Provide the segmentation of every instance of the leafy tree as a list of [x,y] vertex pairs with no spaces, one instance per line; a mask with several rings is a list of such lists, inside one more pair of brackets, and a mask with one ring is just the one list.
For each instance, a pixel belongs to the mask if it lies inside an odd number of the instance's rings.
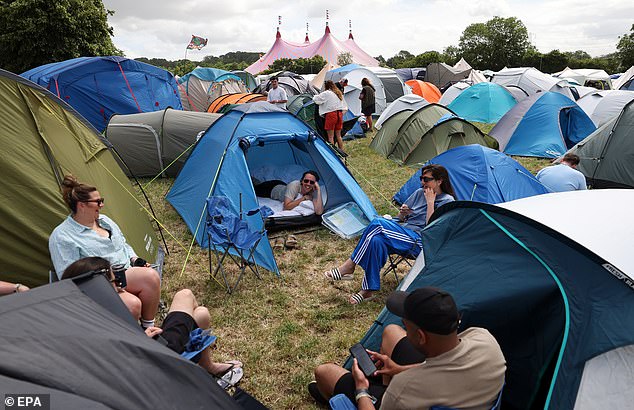
[[439,62],[443,62],[443,57],[439,52],[435,51],[428,51],[414,57],[412,60],[413,64],[407,67],[427,67],[431,63]]
[[567,67],[569,62],[569,58],[563,53],[558,50],[553,50],[548,53],[543,55],[543,58],[540,65],[540,71],[547,73],[553,73],[561,71]]
[[122,55],[121,51],[116,49],[112,41],[113,29],[108,25],[107,18],[114,11],[106,10],[101,0],[0,0],[0,67],[13,72],[19,73],[44,64],[61,61],[82,56]]
[[380,55],[377,57],[374,58],[379,62],[379,66],[383,67],[387,67],[387,63],[385,59],[382,55]]
[[485,23],[477,23],[469,25],[463,32],[460,39],[459,46],[462,55],[475,69],[487,69],[498,70],[506,66],[516,66],[520,64],[524,55],[531,47],[526,27],[520,20],[514,17],[504,18],[497,16]]
[[401,50],[394,56],[386,60],[386,64],[390,67],[394,68],[398,68],[411,67],[407,62],[414,59],[414,55],[409,52],[405,50]]
[[569,61],[591,59],[592,57],[586,52],[582,50],[577,50],[573,52],[564,52],[564,54],[568,57]]
[[321,56],[317,55],[308,59],[304,58],[292,59],[285,58],[276,60],[270,65],[268,69],[263,72],[263,74],[268,74],[280,71],[290,71],[297,74],[317,74],[327,62]]
[[620,58],[621,70],[625,71],[630,67],[634,65],[634,23],[630,29],[630,33],[619,37],[619,41],[617,45],[617,52]]
[[337,57],[337,63],[339,66],[343,66],[354,63],[353,62],[353,57],[351,52],[341,52]]
[[461,53],[459,48],[455,46],[449,46],[444,49],[443,53],[442,60],[446,63],[453,66],[454,65],[459,61],[461,57]]

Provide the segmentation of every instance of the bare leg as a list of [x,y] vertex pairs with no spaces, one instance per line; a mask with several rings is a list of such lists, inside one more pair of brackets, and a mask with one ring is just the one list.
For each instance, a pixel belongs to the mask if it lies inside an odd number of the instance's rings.
[[333,396],[335,386],[339,379],[347,373],[348,371],[333,363],[327,363],[318,366],[314,373],[318,388],[323,397],[328,399]]
[[368,115],[367,117],[366,115],[366,122],[369,131],[372,131],[373,126],[373,122],[372,115]]
[[329,143],[334,145],[334,130],[326,130],[327,134],[328,141]]
[[130,312],[135,319],[135,320],[139,320],[141,316],[142,307],[142,303],[140,299],[134,295],[124,290],[119,292],[119,296]]
[[145,320],[153,320],[158,310],[158,306],[160,299],[160,278],[158,272],[151,268],[143,267],[131,267],[126,270],[126,276],[127,284],[126,291],[138,297],[141,301],[142,305],[141,314],[141,318]]
[[[394,324],[390,324],[384,328],[382,335],[381,347],[380,348],[380,353],[384,354],[391,357],[395,346],[403,337],[406,337],[406,332],[403,328],[399,326]],[[384,375],[382,378],[384,385],[388,385],[391,379],[391,377]]]
[[341,130],[334,130],[336,141],[338,148],[342,150],[343,152],[344,145],[343,147],[343,142],[341,134]]
[[349,257],[343,264],[339,266],[339,270],[342,275],[345,275],[354,273],[356,266],[356,265]]

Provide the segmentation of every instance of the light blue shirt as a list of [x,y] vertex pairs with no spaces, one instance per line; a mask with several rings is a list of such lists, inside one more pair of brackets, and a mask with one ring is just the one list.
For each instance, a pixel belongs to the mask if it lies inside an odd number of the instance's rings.
[[537,173],[536,178],[545,186],[554,192],[562,192],[587,189],[585,176],[579,171],[565,164],[558,164],[544,168]]
[[[412,211],[406,222],[403,226],[416,232],[420,232],[426,226],[427,220],[427,202],[425,197],[423,188],[419,188],[411,194],[404,204],[408,206]],[[454,199],[450,194],[442,193],[437,195],[434,202],[434,209],[438,208],[446,203],[454,201]]]
[[69,215],[64,221],[53,230],[48,242],[52,261],[59,279],[67,267],[74,262],[85,257],[99,256],[106,259],[112,264],[125,264],[126,268],[130,266],[130,258],[138,256],[126,241],[118,225],[105,215],[99,215],[98,224],[103,228],[111,232],[110,237],[103,237],[93,230],[77,222]]

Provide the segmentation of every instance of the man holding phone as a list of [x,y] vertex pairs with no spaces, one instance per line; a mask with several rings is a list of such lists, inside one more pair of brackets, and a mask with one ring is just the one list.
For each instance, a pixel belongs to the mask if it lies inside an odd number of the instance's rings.
[[378,369],[372,376],[366,377],[354,358],[351,372],[331,363],[321,365],[315,369],[316,382],[309,386],[309,392],[318,401],[325,401],[333,395],[345,393],[361,410],[379,408],[384,410],[397,409],[426,409],[432,406],[441,406],[454,408],[489,409],[496,399],[503,385],[506,366],[502,351],[494,338],[487,330],[480,328],[470,328],[458,334],[460,316],[455,302],[450,294],[440,289],[425,286],[410,292],[395,291],[387,300],[386,307],[393,313],[402,318],[405,329],[396,325],[387,325],[383,332],[380,352],[368,351],[370,357]]

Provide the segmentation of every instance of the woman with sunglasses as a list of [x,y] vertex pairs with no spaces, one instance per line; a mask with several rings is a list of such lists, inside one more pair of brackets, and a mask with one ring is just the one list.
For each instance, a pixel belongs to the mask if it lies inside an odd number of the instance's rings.
[[390,254],[396,254],[417,257],[422,249],[421,232],[429,220],[435,209],[446,203],[453,201],[455,196],[447,170],[441,165],[432,164],[423,167],[421,171],[421,187],[412,194],[401,207],[397,216],[398,222],[393,220],[379,217],[374,219],[365,230],[357,246],[348,260],[338,267],[324,273],[327,279],[332,281],[347,280],[352,280],[354,271],[357,265],[361,266],[365,271],[361,291],[353,295],[349,299],[350,304],[358,304],[373,298],[373,292],[380,289],[380,271]]
[[140,259],[126,240],[118,225],[111,219],[100,213],[105,201],[96,187],[78,182],[74,176],[66,175],[62,183],[62,196],[72,213],[54,229],[49,239],[49,249],[55,270],[59,278],[70,264],[85,257],[98,256],[106,259],[112,264],[124,264],[126,268],[127,292],[140,300],[141,304],[140,314],[131,310],[135,317],[140,317],[143,327],[150,327],[154,325],[154,318],[157,312],[160,299],[160,278],[158,272],[150,267],[146,262]]
[[319,183],[319,175],[314,171],[311,170],[304,172],[300,180],[292,181],[288,185],[280,184],[272,188],[270,197],[278,201],[283,202],[283,210],[292,210],[304,201],[312,201],[313,207],[316,215],[320,215],[324,212],[321,194],[321,189]]

